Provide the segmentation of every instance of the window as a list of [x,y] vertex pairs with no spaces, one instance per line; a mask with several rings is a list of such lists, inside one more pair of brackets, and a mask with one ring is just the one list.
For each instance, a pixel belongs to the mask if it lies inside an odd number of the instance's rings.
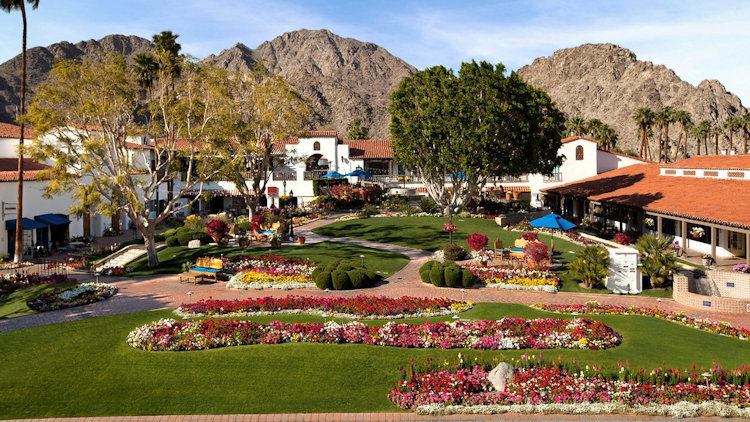
[[584,158],[584,152],[583,147],[579,145],[579,146],[576,147],[576,160],[583,160]]
[[545,175],[544,177],[544,181],[547,182],[551,182],[562,181],[562,174],[561,170],[559,166],[555,167],[551,175]]
[[320,149],[320,142],[316,141],[315,143],[314,141],[313,147],[314,151],[319,151]]

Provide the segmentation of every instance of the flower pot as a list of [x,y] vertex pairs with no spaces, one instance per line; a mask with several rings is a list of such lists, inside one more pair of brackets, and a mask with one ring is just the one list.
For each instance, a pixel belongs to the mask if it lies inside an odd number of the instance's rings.
[[214,243],[218,243],[219,241],[223,236],[222,234],[215,232],[211,232],[213,233],[209,233]]
[[273,247],[280,247],[281,245],[281,241],[279,240],[273,240],[275,241],[271,241],[270,244]]
[[513,198],[514,200],[518,200],[519,196],[519,192],[515,191],[512,192]]
[[301,245],[305,243],[306,239],[304,236],[298,236],[296,239],[297,243]]
[[712,264],[713,263],[711,259],[707,259],[703,258],[702,261],[703,266],[708,267],[710,267]]

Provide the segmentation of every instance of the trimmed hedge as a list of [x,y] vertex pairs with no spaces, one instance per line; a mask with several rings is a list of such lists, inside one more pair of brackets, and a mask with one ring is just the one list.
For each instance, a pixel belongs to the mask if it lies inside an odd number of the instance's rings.
[[165,243],[166,241],[166,246],[171,247],[179,246],[180,245],[179,238],[178,240],[177,236],[172,236],[167,238],[166,237]]
[[460,287],[469,288],[474,286],[478,280],[476,276],[468,269],[462,268],[452,261],[446,261],[443,263],[436,261],[427,261],[419,270],[419,274],[422,282],[432,284],[438,287]]
[[317,267],[313,272],[311,276],[317,287],[323,290],[327,289],[332,290],[344,290],[364,288],[369,287],[380,281],[382,277],[358,263],[353,261],[347,261],[335,260],[330,262],[324,267]]

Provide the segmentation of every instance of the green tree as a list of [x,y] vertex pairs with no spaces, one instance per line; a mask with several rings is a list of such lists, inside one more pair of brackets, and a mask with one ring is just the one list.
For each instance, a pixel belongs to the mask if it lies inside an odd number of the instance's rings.
[[583,136],[587,133],[588,129],[586,120],[585,120],[580,116],[575,116],[569,120],[567,124],[567,132],[568,136]]
[[641,133],[641,140],[639,152],[639,157],[649,159],[651,155],[648,140],[648,134],[654,123],[654,113],[649,107],[641,107],[633,113],[632,117],[639,126],[639,129]]
[[362,125],[362,120],[359,118],[354,118],[346,128],[346,138],[356,140],[365,139],[369,139],[369,128]]
[[[458,77],[442,66],[428,68],[402,80],[397,90],[392,93],[389,109],[392,119],[390,127],[393,138],[394,157],[399,163],[416,171],[424,182],[429,195],[449,216],[465,207],[473,195],[490,178],[534,172],[549,174],[562,160],[557,154],[564,131],[564,117],[556,108],[546,93],[527,84],[514,72],[506,76],[504,66],[473,62],[462,64]],[[449,190],[446,180],[453,184]]]
[[136,75],[136,79],[141,88],[148,90],[148,97],[151,98],[151,89],[159,71],[159,65],[154,56],[146,53],[139,53],[134,57],[133,69]]
[[582,248],[576,253],[576,257],[573,261],[569,263],[567,271],[569,275],[583,283],[587,289],[604,286],[604,281],[608,275],[609,253],[606,248],[600,246],[588,245]]
[[750,113],[746,113],[740,118],[740,128],[742,132],[743,136],[743,154],[748,154],[748,137],[750,129]]
[[723,130],[721,126],[717,124],[712,124],[710,130],[710,134],[714,137],[715,151],[715,155],[719,155],[719,136],[723,134]]
[[[155,228],[176,212],[189,206],[191,201],[177,202],[186,192],[197,189],[202,191],[203,182],[218,173],[214,144],[221,135],[225,117],[234,107],[226,86],[227,73],[218,69],[192,65],[184,67],[167,102],[159,93],[149,104],[154,113],[152,124],[146,127],[138,127],[134,117],[138,108],[138,85],[136,77],[121,54],[105,54],[100,60],[62,61],[54,66],[47,81],[39,87],[28,113],[28,119],[35,127],[37,137],[30,150],[34,158],[54,163],[48,173],[52,178],[46,188],[46,195],[69,194],[78,202],[71,212],[81,215],[90,205],[106,216],[126,212],[145,242],[150,267],[158,266],[154,237]],[[175,177],[173,169],[184,168],[184,176],[178,194],[169,200],[164,210],[152,213],[150,206],[161,186]],[[128,139],[138,139],[145,131],[154,141],[148,145],[129,144]]]
[[301,130],[309,118],[311,110],[306,100],[293,90],[290,84],[281,77],[271,75],[259,66],[249,76],[236,73],[227,78],[236,107],[225,122],[225,142],[221,143],[217,149],[223,163],[222,174],[227,180],[232,181],[243,198],[252,218],[274,170],[286,161],[295,159],[281,154],[274,154],[273,147],[276,141],[294,136]]
[[22,227],[23,209],[23,174],[24,138],[25,122],[23,118],[25,114],[26,96],[26,64],[27,22],[26,7],[25,3],[29,3],[33,9],[38,8],[39,0],[0,0],[0,8],[10,13],[14,10],[20,10],[22,19],[22,53],[20,101],[19,114],[20,132],[19,137],[18,160],[17,205],[17,212],[15,232],[15,239],[14,262],[23,262],[23,231]]
[[723,123],[723,127],[727,130],[728,134],[729,142],[729,149],[730,151],[734,149],[733,139],[733,135],[735,131],[742,129],[742,122],[740,118],[733,116],[728,116]]
[[668,161],[670,144],[669,137],[669,127],[675,120],[674,116],[675,112],[673,108],[669,106],[665,106],[654,114],[654,122],[660,130],[658,130],[657,151],[657,162]]
[[[677,161],[680,150],[682,150],[682,159],[686,158],[688,149],[688,139],[690,131],[693,125],[692,116],[688,111],[684,110],[676,110],[674,115],[675,122],[679,123],[681,131],[678,139],[677,146],[675,152],[673,161]],[[684,137],[684,144],[681,148],[681,141]]]
[[708,138],[711,133],[711,122],[707,120],[703,120],[697,125],[692,128],[690,132],[691,136],[696,139],[697,151],[697,155],[701,155],[701,142],[703,142],[706,154],[707,155],[708,150],[707,146]]
[[616,130],[598,119],[590,119],[586,124],[587,132],[593,139],[597,140],[597,144],[600,149],[608,151],[615,147],[618,137]]
[[672,243],[670,238],[663,236],[648,234],[640,237],[635,246],[640,255],[643,271],[646,275],[650,277],[652,287],[663,287],[668,279],[672,277],[673,273],[677,270],[677,258],[671,253],[672,249]]

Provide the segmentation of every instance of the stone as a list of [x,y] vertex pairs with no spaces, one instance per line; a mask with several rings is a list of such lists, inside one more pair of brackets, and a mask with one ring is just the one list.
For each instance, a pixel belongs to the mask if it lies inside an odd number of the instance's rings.
[[187,247],[190,249],[200,248],[201,244],[200,240],[196,240],[198,239],[189,241]]
[[505,391],[506,387],[509,382],[513,380],[514,376],[514,367],[508,363],[502,362],[489,373],[487,378],[492,384],[495,389],[499,392]]

